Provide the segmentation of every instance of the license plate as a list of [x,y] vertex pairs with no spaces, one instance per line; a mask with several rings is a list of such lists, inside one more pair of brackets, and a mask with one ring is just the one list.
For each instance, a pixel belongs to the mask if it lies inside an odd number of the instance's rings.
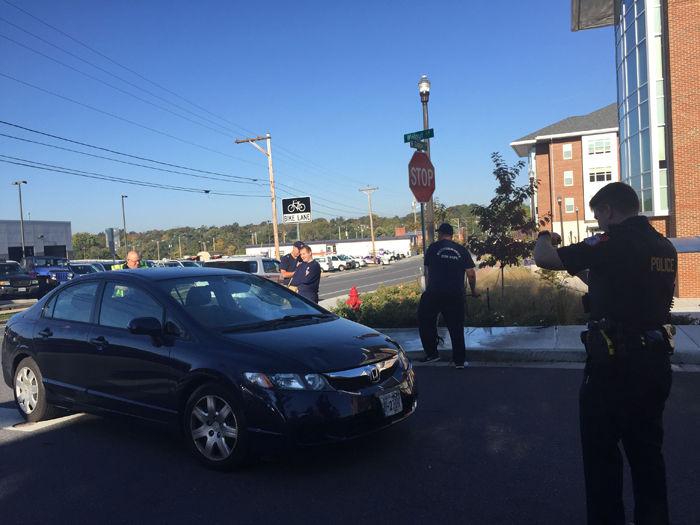
[[385,417],[389,417],[401,412],[403,408],[402,403],[402,399],[399,391],[398,390],[380,395],[379,397],[382,407],[383,412]]
[[25,287],[20,287],[16,290],[18,290],[18,292],[26,292],[27,290],[27,288]]

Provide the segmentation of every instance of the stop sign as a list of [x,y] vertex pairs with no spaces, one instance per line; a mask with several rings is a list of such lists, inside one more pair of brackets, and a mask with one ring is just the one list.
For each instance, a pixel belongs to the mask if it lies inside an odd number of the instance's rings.
[[408,167],[409,177],[409,187],[413,193],[417,202],[424,203],[429,201],[435,189],[435,172],[434,167],[426,153],[417,150],[412,157]]

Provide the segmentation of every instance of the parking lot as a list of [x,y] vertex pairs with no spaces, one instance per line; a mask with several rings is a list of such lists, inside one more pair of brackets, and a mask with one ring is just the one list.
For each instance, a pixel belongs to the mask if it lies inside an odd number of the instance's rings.
[[[584,524],[583,486],[577,423],[577,393],[581,370],[495,367],[475,367],[460,371],[445,367],[418,368],[421,401],[415,416],[387,431],[345,444],[279,453],[265,458],[239,472],[223,473],[203,469],[169,433],[147,425],[90,416],[76,416],[49,427],[29,432],[7,428],[17,419],[8,387],[0,386],[0,506],[3,523],[191,523],[202,520],[211,523],[310,523],[331,521],[335,523],[430,523],[511,524],[531,523]],[[675,373],[674,388],[666,414],[666,448],[673,523],[692,525],[700,522],[697,482],[700,469],[696,451],[700,436],[700,384],[695,373]],[[627,482],[627,503],[631,502],[631,487]]]

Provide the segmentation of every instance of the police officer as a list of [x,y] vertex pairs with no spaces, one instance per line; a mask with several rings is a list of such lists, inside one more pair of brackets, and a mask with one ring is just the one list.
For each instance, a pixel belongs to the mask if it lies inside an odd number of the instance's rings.
[[452,240],[454,232],[451,224],[443,223],[438,228],[438,240],[429,246],[424,257],[424,273],[426,281],[426,289],[421,297],[418,309],[419,332],[425,355],[419,362],[428,363],[440,360],[437,348],[437,317],[441,312],[447,325],[452,345],[454,367],[465,368],[464,318],[465,314],[465,271],[472,295],[477,297],[475,265],[467,249]]
[[639,216],[639,202],[636,192],[625,183],[611,183],[599,190],[589,202],[601,230],[605,231],[577,244],[554,249],[550,232],[541,232],[533,254],[539,267],[555,270],[564,270],[588,280],[589,290],[584,304],[590,316],[588,330],[581,335],[588,353],[579,401],[581,433],[588,519],[588,524],[625,524],[622,491],[622,457],[617,444],[621,441],[630,464],[635,496],[634,521],[637,525],[669,523],[665,467],[662,451],[663,433],[662,416],[671,385],[670,355],[673,348],[670,314],[677,268],[677,254],[671,243],[652,228],[646,216]]
[[302,262],[300,255],[300,250],[304,245],[304,243],[300,241],[296,241],[293,245],[290,253],[283,256],[280,260],[280,272],[283,278],[283,283],[285,286],[289,284],[291,277],[293,276],[297,266]]

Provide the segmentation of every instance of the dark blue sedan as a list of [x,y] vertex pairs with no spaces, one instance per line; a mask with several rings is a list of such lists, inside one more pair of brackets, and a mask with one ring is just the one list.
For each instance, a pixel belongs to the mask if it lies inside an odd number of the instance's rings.
[[173,425],[183,430],[188,447],[206,466],[228,469],[240,464],[254,447],[267,446],[270,440],[309,444],[348,439],[384,428],[409,416],[417,406],[414,372],[402,348],[389,338],[369,328],[338,317],[277,284],[249,274],[227,270],[196,268],[124,270],[84,275],[56,289],[26,311],[13,317],[6,325],[2,348],[3,379],[14,391],[17,407],[28,422],[51,418],[59,408],[102,414],[117,413]]

